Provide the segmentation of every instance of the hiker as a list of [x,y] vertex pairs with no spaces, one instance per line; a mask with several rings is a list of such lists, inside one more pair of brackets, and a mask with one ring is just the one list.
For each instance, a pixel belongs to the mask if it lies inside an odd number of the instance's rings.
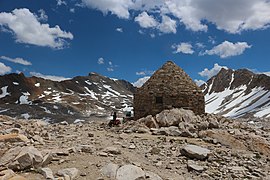
[[131,111],[127,111],[129,112],[126,112],[126,118],[131,118]]
[[117,120],[117,115],[115,111],[111,114],[113,117],[114,118],[110,121],[108,125],[111,127],[111,126],[118,125],[121,123],[119,122],[121,121]]
[[116,121],[117,117],[117,115],[115,111],[114,111],[112,115],[113,117],[113,121]]

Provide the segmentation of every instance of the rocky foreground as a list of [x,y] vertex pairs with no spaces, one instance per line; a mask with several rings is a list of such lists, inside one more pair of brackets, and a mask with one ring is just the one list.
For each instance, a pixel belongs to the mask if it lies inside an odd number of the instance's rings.
[[115,179],[120,180],[138,180],[142,179],[153,180],[210,179],[270,179],[270,128],[257,122],[252,121],[248,122],[228,119],[212,115],[195,116],[192,111],[187,111],[182,109],[164,110],[154,117],[149,116],[138,121],[126,122],[119,127],[107,128],[107,120],[90,120],[86,122],[78,122],[78,124],[69,124],[65,122],[57,124],[48,124],[39,120],[16,120],[6,116],[0,116],[0,180],[13,179],[61,179],[68,180],[72,179],[99,180]]

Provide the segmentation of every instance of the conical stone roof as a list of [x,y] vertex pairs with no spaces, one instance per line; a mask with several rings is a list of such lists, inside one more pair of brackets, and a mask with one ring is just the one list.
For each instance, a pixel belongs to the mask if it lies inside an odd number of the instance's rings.
[[201,91],[199,87],[195,84],[188,74],[184,72],[184,70],[171,61],[167,61],[161,68],[154,73],[151,77],[140,89],[144,89],[148,90],[151,89],[160,90],[164,89],[172,92],[176,92],[197,91]]

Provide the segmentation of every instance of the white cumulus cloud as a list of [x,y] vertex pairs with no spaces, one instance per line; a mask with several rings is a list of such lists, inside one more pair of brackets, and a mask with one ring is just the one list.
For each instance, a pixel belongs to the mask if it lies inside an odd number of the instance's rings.
[[114,68],[112,67],[107,67],[107,71],[112,72],[114,71]]
[[0,56],[0,59],[6,60],[14,63],[25,65],[28,66],[33,64],[29,61],[25,60],[21,58],[12,58],[4,56]]
[[82,1],[87,7],[99,10],[105,14],[108,14],[109,12],[119,17],[119,18],[128,19],[130,15],[129,11],[130,7],[134,4],[132,0],[82,0]]
[[162,18],[162,22],[159,24],[158,29],[163,33],[174,33],[174,35],[177,31],[177,22],[169,17],[165,15],[163,15]]
[[249,45],[245,42],[241,42],[233,43],[228,41],[224,41],[224,42],[214,47],[210,50],[206,50],[203,54],[212,55],[217,55],[221,57],[219,58],[227,58],[233,56],[235,56],[243,54],[246,49],[251,48],[251,45]]
[[174,53],[178,53],[189,54],[193,54],[194,52],[192,45],[189,43],[183,42],[179,44],[176,44],[172,45],[172,48],[175,49]]
[[176,0],[167,0],[169,1],[165,1],[166,6],[164,6],[168,9],[167,11],[171,13],[174,16],[178,18],[180,22],[184,24],[186,28],[191,30],[194,31],[207,31],[207,25],[202,24],[201,19],[202,18],[199,13],[201,13],[200,10],[201,10],[200,7],[196,7],[197,2],[194,0],[184,0],[180,1]]
[[143,70],[141,71],[136,72],[136,75],[141,76],[151,75],[155,72],[151,70]]
[[42,21],[46,21],[44,22],[48,21],[48,16],[47,16],[45,11],[42,9],[41,8],[38,12],[40,13],[40,17],[39,15],[38,20]]
[[30,75],[37,77],[40,77],[41,78],[50,80],[55,81],[62,81],[71,79],[72,78],[68,78],[61,76],[47,75],[46,75],[36,72],[30,72]]
[[104,64],[105,62],[104,58],[100,57],[102,58],[99,58],[97,63],[100,64]]
[[116,15],[120,18],[130,18],[130,11],[141,13],[146,12],[150,17],[152,16],[156,19],[156,17],[169,16],[174,18],[172,19],[177,19],[177,23],[186,27],[186,29],[193,31],[202,31],[204,32],[208,30],[208,25],[213,24],[217,29],[232,33],[241,33],[242,31],[264,29],[269,28],[270,20],[270,0],[193,0],[128,0],[82,0],[86,6],[99,10],[106,14],[109,12]]
[[179,19],[186,27],[188,29],[195,31],[207,31],[208,28],[207,23],[211,23],[216,25],[217,29],[225,30],[230,33],[240,33],[241,31],[250,30],[263,29],[268,27],[270,22],[270,4],[269,0],[218,0],[220,1],[212,0],[206,0],[202,1],[196,0],[169,0],[165,2],[169,12]]
[[203,43],[199,42],[198,41],[195,45],[197,46],[197,48],[201,49],[205,48],[205,45]]
[[206,68],[202,71],[198,73],[200,76],[205,77],[209,79],[217,74],[218,74],[218,73],[222,68],[227,69],[229,69],[225,66],[221,66],[217,63],[215,63],[213,68],[211,69]]
[[143,28],[153,28],[157,27],[158,23],[159,24],[153,16],[149,15],[148,14],[148,13],[144,11],[145,12],[143,12],[136,17],[135,18],[135,22],[139,23],[139,25]]
[[131,83],[136,87],[141,87],[150,77],[151,76],[147,76],[142,78],[141,78],[136,81],[137,82]]
[[111,72],[115,71],[115,70],[118,66],[119,65],[115,65],[112,61],[107,61],[102,57],[100,57],[97,62],[99,65],[102,65],[106,67],[107,71]]
[[56,0],[57,2],[58,7],[59,6],[63,5],[67,5],[66,1],[64,0]]
[[116,28],[117,33],[118,32],[122,32],[121,33],[123,32],[123,28]]
[[40,46],[45,46],[53,48],[57,48],[60,49],[64,47],[67,43],[64,39],[73,39],[73,35],[70,32],[62,31],[60,27],[57,25],[54,27],[50,27],[49,24],[42,24],[38,21],[37,17],[26,8],[20,9],[14,9],[11,13],[1,12],[0,15],[0,25],[5,27],[12,31],[15,36],[16,42],[30,44]]
[[109,66],[107,67],[107,71],[112,72],[116,70],[114,69],[118,67],[118,65],[114,65],[112,61],[110,61],[108,62]]
[[75,8],[71,8],[68,10],[72,13],[75,13]]
[[5,73],[10,73],[12,69],[11,67],[7,66],[3,63],[0,62],[0,75],[7,74]]
[[205,81],[201,80],[199,80],[195,79],[194,82],[199,86],[200,86],[206,83]]
[[155,18],[154,16],[150,15],[146,12],[144,11],[136,17],[135,17],[134,21],[138,23],[142,28],[151,28],[159,30],[162,33],[166,33],[166,34],[170,33],[174,33],[174,35],[177,31],[177,22],[169,17],[165,15],[162,15],[162,19],[161,22],[158,22]]

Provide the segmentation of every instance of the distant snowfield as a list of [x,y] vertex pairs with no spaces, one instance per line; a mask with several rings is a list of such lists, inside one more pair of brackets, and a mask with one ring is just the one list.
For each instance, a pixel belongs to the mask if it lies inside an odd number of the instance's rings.
[[225,91],[219,92],[214,92],[210,93],[213,84],[209,85],[208,93],[205,95],[206,109],[205,109],[207,113],[221,114],[226,117],[230,117],[234,118],[241,117],[247,114],[251,114],[256,117],[270,117],[270,92],[263,89],[263,87],[256,87],[251,90],[247,95],[246,92],[248,86],[244,85],[230,90],[233,79],[234,80],[232,75],[232,80],[229,87],[224,90]]

